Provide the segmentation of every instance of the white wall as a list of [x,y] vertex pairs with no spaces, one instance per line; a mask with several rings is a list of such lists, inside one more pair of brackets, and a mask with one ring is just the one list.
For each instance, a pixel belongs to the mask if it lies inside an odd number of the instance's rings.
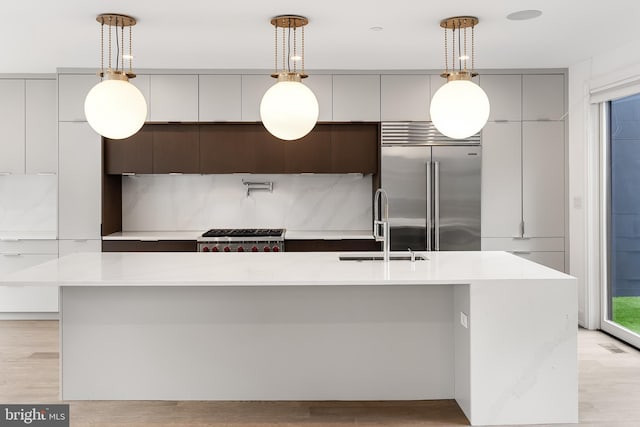
[[[225,175],[143,175],[123,178],[122,188],[123,216],[123,231],[206,230],[210,228],[241,227],[284,228],[291,230],[370,230],[372,218],[371,206],[372,188],[371,175],[363,176],[359,174],[331,175],[316,174],[274,175],[229,174]],[[273,192],[256,191],[247,196],[243,179],[249,181],[270,181],[274,183]]]
[[600,154],[599,117],[597,105],[592,103],[594,94],[602,97],[602,93],[620,96],[626,91],[635,90],[640,91],[639,81],[640,69],[640,51],[636,40],[573,65],[569,67],[569,164],[570,274],[578,278],[579,294],[579,324],[592,329],[600,327],[600,291],[602,280],[600,238],[600,213],[602,205],[600,190]]

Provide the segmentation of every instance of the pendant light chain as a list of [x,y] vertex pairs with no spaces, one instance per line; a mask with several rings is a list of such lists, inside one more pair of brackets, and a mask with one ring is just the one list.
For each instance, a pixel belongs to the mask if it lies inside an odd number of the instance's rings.
[[297,54],[297,29],[295,26],[293,32],[294,36],[293,47],[294,48],[293,52],[294,62],[293,60],[294,68],[294,73],[298,72],[297,71],[297,59],[298,61]]
[[468,66],[467,61],[468,61],[467,48],[467,29],[465,25],[463,34],[464,38],[464,56],[463,54],[464,62],[464,67],[465,71],[468,70]]
[[452,71],[456,72],[455,71],[456,58],[455,51],[456,40],[455,33],[455,26],[454,24],[452,31]]
[[121,59],[121,71],[124,72],[124,67],[125,69],[124,62],[124,53],[125,49],[124,40],[124,22],[125,21],[121,20],[121,45],[120,43],[121,53],[120,55]]
[[301,71],[304,75],[305,71],[305,64],[304,60],[305,56],[305,33],[304,26],[302,26],[301,29],[301,54],[302,58],[301,63]]
[[133,59],[132,46],[132,26],[129,26],[129,72],[132,73],[132,63]]
[[103,79],[104,75],[104,21],[102,21],[101,24],[101,44],[100,42],[101,50],[101,67],[100,72],[101,80]]
[[111,18],[109,18],[109,22],[108,29],[109,32],[108,37],[108,70],[111,71],[112,69],[112,33]]
[[278,73],[278,38],[277,40],[278,32],[278,27],[274,25],[274,73]]
[[448,43],[447,33],[447,29],[448,28],[444,27],[444,49],[445,69],[445,73],[449,75],[448,56],[448,46],[447,41]]
[[471,52],[471,72],[473,73],[475,69],[475,47],[474,30],[475,26],[471,26],[471,45],[472,43]]
[[[286,48],[285,39],[286,37],[285,28],[283,24],[282,31],[282,71],[283,73],[286,69]],[[283,21],[284,23],[284,18]]]

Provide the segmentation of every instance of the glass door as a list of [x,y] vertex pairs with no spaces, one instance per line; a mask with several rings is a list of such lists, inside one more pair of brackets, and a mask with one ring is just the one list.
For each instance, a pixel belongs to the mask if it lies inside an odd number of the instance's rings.
[[606,229],[608,275],[604,288],[602,329],[636,346],[640,346],[640,94],[608,102],[603,115],[609,119],[605,122],[606,152],[607,181],[605,185],[607,210]]

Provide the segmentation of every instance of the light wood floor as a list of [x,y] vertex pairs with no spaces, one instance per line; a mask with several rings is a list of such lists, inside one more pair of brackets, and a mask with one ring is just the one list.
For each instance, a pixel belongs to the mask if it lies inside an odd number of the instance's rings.
[[[111,401],[70,401],[71,426],[232,426],[236,427],[277,425],[284,426],[312,425],[317,426],[453,426],[469,425],[454,400],[436,401],[382,402],[215,402]],[[580,425],[606,427],[640,427],[640,352],[600,332],[581,330],[579,334]],[[0,321],[0,403],[58,403],[58,321]]]

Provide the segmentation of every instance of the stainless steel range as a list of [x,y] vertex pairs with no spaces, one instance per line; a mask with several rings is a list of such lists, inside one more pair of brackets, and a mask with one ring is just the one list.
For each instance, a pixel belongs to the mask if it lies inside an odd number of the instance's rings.
[[198,238],[198,252],[280,252],[284,251],[284,229],[211,229]]

